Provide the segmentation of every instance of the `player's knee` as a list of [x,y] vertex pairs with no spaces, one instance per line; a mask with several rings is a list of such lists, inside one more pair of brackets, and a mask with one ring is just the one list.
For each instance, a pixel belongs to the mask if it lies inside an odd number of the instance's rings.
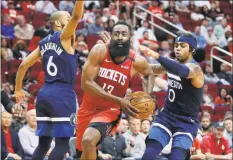
[[96,144],[97,144],[95,141],[95,140],[92,136],[88,135],[89,136],[84,136],[82,139],[82,147],[86,149],[91,149],[96,148]]

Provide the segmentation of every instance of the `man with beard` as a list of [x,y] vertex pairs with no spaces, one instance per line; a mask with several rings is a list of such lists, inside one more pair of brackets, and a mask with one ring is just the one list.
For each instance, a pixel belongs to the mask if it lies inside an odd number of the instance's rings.
[[37,127],[36,135],[39,136],[39,143],[32,156],[32,160],[41,160],[46,154],[50,147],[51,142],[55,137],[55,146],[48,159],[51,160],[58,160],[62,159],[69,149],[69,139],[74,136],[75,126],[74,120],[77,104],[77,97],[74,90],[75,81],[77,70],[77,57],[74,53],[75,49],[73,44],[75,35],[75,30],[79,21],[82,17],[84,8],[84,1],[77,1],[74,8],[72,16],[67,11],[58,11],[51,14],[50,19],[54,33],[53,35],[49,35],[40,41],[39,45],[20,65],[17,73],[15,91],[16,101],[21,103],[25,98],[25,94],[22,88],[22,81],[28,68],[32,66],[38,60],[42,58],[45,75],[45,82],[43,86],[38,92],[36,105]]
[[146,47],[141,46],[140,49],[145,55],[154,57],[160,64],[152,64],[151,67],[155,75],[163,73],[167,73],[168,79],[168,94],[165,101],[164,108],[159,111],[158,115],[154,119],[152,127],[149,132],[146,142],[146,150],[143,156],[142,160],[151,160],[155,159],[159,155],[162,150],[169,142],[172,137],[172,146],[170,160],[184,160],[188,152],[190,147],[192,146],[193,140],[196,137],[199,125],[198,119],[198,115],[202,101],[203,94],[204,76],[200,66],[193,58],[193,56],[197,47],[197,39],[190,34],[186,33],[180,35],[175,38],[174,45],[175,61],[164,57]]
[[[110,44],[96,44],[89,53],[88,59],[83,68],[81,85],[85,93],[84,94],[83,100],[77,114],[77,156],[84,160],[91,160],[97,158],[96,147],[104,138],[107,135],[114,131],[121,117],[121,113],[122,111],[130,116],[137,117],[138,110],[132,106],[128,100],[124,98],[127,89],[130,81],[133,76],[139,73],[143,75],[144,77],[149,79],[149,85],[153,77],[153,75],[149,77],[149,66],[145,58],[141,56],[136,56],[130,49],[131,27],[130,25],[123,21],[118,21],[113,27],[112,35],[111,36]],[[154,84],[151,83],[151,89]]]
[[201,119],[201,130],[204,135],[209,133],[211,128],[211,121],[209,117],[205,116],[204,115]]

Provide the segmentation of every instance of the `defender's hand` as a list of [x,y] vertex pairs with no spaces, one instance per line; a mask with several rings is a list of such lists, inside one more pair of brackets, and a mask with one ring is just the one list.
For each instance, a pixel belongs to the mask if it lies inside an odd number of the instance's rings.
[[159,56],[160,55],[156,52],[145,46],[141,45],[139,45],[139,48],[138,48],[140,52],[141,52],[146,56],[150,56],[155,58],[156,60]]
[[125,113],[129,115],[130,116],[135,117],[133,118],[138,118],[138,114],[136,113],[139,113],[139,110],[134,107],[130,104],[129,100],[122,98],[120,100],[120,107],[123,111]]
[[111,37],[109,33],[106,31],[105,31],[101,33],[101,37],[106,44],[110,44]]

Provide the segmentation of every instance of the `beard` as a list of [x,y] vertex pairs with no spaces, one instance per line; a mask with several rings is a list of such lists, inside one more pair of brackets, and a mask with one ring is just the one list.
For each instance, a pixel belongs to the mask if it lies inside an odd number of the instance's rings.
[[110,43],[110,55],[112,59],[112,60],[116,60],[114,59],[118,56],[128,56],[130,49],[130,40],[127,41],[123,43],[118,43],[117,41],[113,40],[111,40]]
[[205,131],[209,130],[210,126],[211,125],[207,126],[202,126],[203,131]]

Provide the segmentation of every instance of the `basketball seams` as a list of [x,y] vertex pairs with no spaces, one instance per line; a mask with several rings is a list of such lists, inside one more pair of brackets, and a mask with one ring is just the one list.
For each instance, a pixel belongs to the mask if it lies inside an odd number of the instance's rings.
[[148,94],[144,92],[140,91],[136,92],[135,92],[131,94],[131,98],[130,101],[131,105],[138,109],[139,111],[138,116],[139,114],[139,119],[143,119],[148,118],[149,115],[153,113],[154,109],[156,108],[155,104],[156,104],[154,99]]
[[[151,99],[150,101],[140,102],[140,103],[135,104],[133,106],[138,105],[138,104],[143,104],[143,103],[152,102],[154,103]],[[131,102],[131,101],[130,101]],[[132,105],[132,104],[131,105]]]

